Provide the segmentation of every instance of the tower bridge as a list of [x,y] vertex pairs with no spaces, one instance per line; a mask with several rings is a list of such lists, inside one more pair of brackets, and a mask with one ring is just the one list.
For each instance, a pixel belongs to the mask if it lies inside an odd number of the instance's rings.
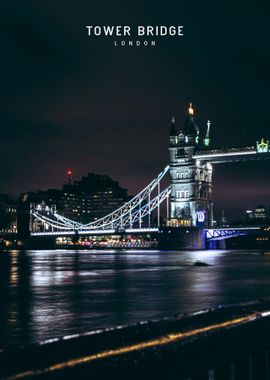
[[[121,207],[100,219],[85,224],[69,219],[62,215],[53,207],[49,207],[44,204],[31,205],[30,216],[30,233],[32,238],[66,236],[79,236],[150,233],[159,233],[161,246],[172,248],[204,248],[206,240],[223,239],[243,234],[249,233],[248,229],[243,230],[237,229],[213,229],[212,173],[214,164],[243,161],[270,159],[269,141],[262,139],[253,146],[241,147],[232,147],[221,149],[212,149],[212,134],[210,120],[204,129],[199,127],[194,116],[194,111],[191,102],[183,129],[177,130],[174,117],[172,118],[170,131],[169,142],[170,162],[157,177],[150,182],[142,191]],[[161,204],[165,204],[166,217],[161,226]],[[170,178],[170,186],[164,186],[164,179],[168,174]]]

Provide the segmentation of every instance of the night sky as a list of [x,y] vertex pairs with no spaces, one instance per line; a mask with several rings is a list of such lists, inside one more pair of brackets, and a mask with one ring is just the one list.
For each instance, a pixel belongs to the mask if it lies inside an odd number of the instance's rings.
[[[270,138],[269,93],[270,84],[269,11],[266,7],[267,2],[232,2],[156,1],[95,2],[78,0],[74,2],[60,0],[34,1],[1,1],[1,93],[0,122],[1,128],[0,151],[1,178],[0,191],[16,196],[22,192],[36,189],[59,188],[66,180],[66,168],[72,168],[75,180],[90,172],[109,175],[134,194],[154,178],[168,162],[168,137],[171,117],[175,115],[177,127],[183,126],[188,102],[193,102],[198,122],[204,126],[209,118],[212,123],[215,147],[252,145],[261,137]],[[255,208],[259,203],[270,205],[270,161],[218,165],[214,167],[214,198],[217,218],[223,206],[226,216],[239,216],[247,208]],[[184,38],[155,38],[157,47],[113,47],[113,38],[88,38],[85,25],[184,25]]]

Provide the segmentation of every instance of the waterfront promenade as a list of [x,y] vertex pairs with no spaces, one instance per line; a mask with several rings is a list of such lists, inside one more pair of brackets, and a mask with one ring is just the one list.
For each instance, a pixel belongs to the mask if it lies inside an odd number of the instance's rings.
[[40,378],[47,379],[98,378],[136,379],[140,378],[171,379],[189,380],[230,379],[240,380],[249,379],[269,379],[270,317],[270,299],[255,302],[218,308],[156,321],[140,323],[132,326],[103,330],[85,334],[52,340],[42,344],[30,346],[26,348],[9,350],[0,354],[1,379],[11,380]]

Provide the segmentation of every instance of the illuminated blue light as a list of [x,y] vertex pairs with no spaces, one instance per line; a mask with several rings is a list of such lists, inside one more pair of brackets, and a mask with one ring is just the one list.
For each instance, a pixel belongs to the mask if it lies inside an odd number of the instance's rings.
[[205,215],[204,211],[197,211],[196,214],[197,214],[197,218],[199,223],[203,223],[205,220]]

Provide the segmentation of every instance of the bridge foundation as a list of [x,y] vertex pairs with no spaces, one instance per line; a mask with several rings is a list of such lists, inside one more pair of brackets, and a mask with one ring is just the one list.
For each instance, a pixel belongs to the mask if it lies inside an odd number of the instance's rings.
[[33,235],[30,240],[30,244],[29,244],[31,249],[56,249],[56,237],[52,236],[37,237],[33,237]]
[[159,236],[159,249],[166,250],[199,250],[206,249],[205,238],[205,231],[203,228],[193,227],[164,227],[160,229]]
[[211,240],[206,242],[206,249],[218,249],[225,250],[226,248],[226,239],[221,239],[223,240]]

